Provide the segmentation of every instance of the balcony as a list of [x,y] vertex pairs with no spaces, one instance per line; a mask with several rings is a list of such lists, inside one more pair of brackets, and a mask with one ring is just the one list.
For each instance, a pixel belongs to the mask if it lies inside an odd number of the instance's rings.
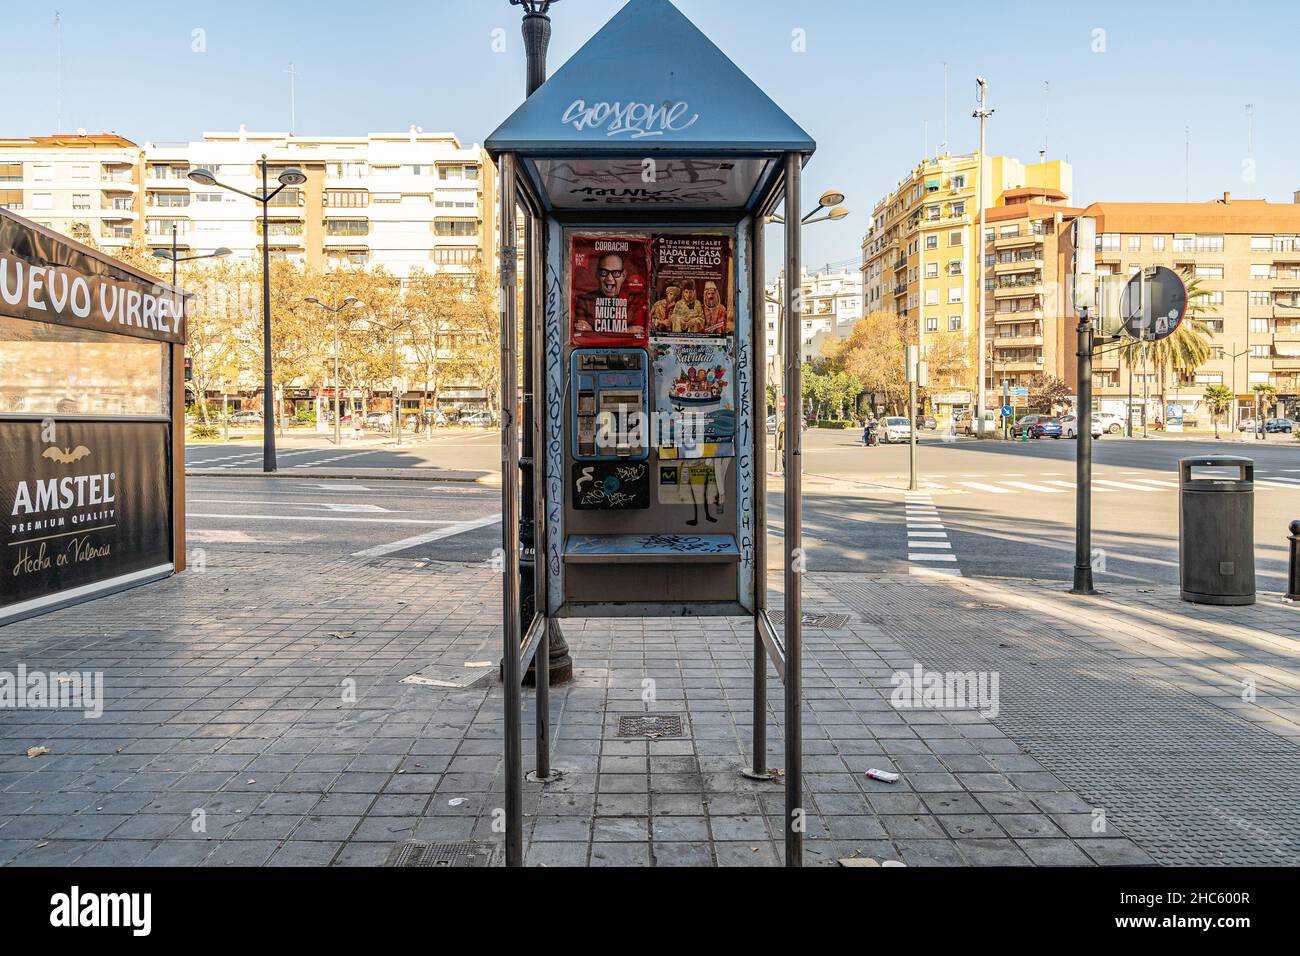
[[897,296],[905,294],[907,290],[907,283],[899,283],[894,286],[893,291],[893,295]]
[[990,318],[995,324],[1012,323],[1022,323],[1036,320],[1041,321],[1045,315],[1041,308],[1034,308],[1008,312],[990,312]]
[[1044,337],[1040,334],[1034,335],[1016,335],[1012,336],[998,335],[990,340],[992,345],[998,348],[1041,347],[1044,343]]
[[1044,360],[1041,358],[1033,360],[1021,360],[1009,362],[994,361],[994,367],[997,372],[1038,372],[1044,368]]
[[1029,256],[1024,258],[1009,262],[996,261],[993,267],[994,274],[1003,274],[1042,269],[1043,263],[1042,256]]
[[1024,247],[1043,244],[1044,236],[1040,234],[1027,233],[1014,236],[996,236],[991,243],[995,249],[1000,249]]
[[1035,296],[1040,296],[1044,293],[1041,279],[1026,283],[1009,283],[995,287],[993,291],[994,298],[1013,298]]

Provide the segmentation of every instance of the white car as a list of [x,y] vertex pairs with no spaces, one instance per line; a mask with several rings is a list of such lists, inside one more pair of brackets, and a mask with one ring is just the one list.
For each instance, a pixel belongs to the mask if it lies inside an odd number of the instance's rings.
[[907,418],[899,417],[887,417],[880,422],[881,440],[886,443],[909,442],[911,438],[912,430],[911,422]]
[[1094,423],[1100,424],[1103,431],[1109,434],[1115,435],[1122,434],[1125,430],[1126,426],[1125,417],[1111,413],[1095,413],[1093,417]]
[[[1062,438],[1078,438],[1077,419],[1076,415],[1067,415],[1060,418],[1062,429]],[[1093,414],[1090,424],[1091,435],[1095,438],[1100,438],[1105,430],[1099,416]]]

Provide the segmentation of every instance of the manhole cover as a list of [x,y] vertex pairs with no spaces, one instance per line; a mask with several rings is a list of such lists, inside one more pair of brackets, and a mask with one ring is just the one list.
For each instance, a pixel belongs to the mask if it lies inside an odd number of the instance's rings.
[[[844,627],[849,621],[849,616],[844,614],[823,614],[812,612],[805,612],[800,616],[803,628],[814,628],[831,630]],[[768,615],[774,626],[783,624],[784,616],[782,612],[775,612]]]
[[490,850],[476,843],[433,843],[409,842],[397,845],[391,852],[384,865],[391,867],[486,867],[490,860]]
[[647,715],[625,715],[618,718],[618,736],[623,737],[683,737],[682,717],[676,715],[645,714]]

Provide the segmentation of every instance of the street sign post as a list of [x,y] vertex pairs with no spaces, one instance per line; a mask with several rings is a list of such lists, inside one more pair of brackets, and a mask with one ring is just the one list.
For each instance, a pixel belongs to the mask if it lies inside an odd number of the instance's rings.
[[[767,222],[784,218],[784,275],[800,276],[801,175],[817,144],[667,0],[632,0],[485,140],[500,173],[501,391],[517,395],[519,332],[523,335],[536,395],[529,417],[503,402],[502,456],[505,856],[511,866],[523,864],[522,676],[531,660],[546,661],[548,642],[565,618],[744,616],[753,618],[753,737],[747,777],[785,784],[785,864],[801,866],[805,812],[802,787],[801,678],[802,597],[800,363],[786,362],[784,381],[784,611],[780,631],[768,613],[766,552],[764,239]],[[533,432],[536,581],[521,580],[518,518],[525,487],[517,480],[521,426]],[[784,773],[767,769],[767,662],[784,683]],[[537,666],[536,781],[551,781],[547,667]],[[802,346],[799,284],[786,282],[783,355],[799,355]],[[536,598],[525,612],[520,596],[528,588]]]

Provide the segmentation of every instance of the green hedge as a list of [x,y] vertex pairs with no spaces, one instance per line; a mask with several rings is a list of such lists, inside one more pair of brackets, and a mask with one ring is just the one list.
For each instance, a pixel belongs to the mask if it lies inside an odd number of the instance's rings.
[[190,431],[193,438],[200,439],[212,439],[220,437],[221,433],[221,429],[215,424],[203,424],[202,422],[190,425]]
[[814,427],[833,429],[845,429],[853,427],[854,423],[848,420],[814,420]]

